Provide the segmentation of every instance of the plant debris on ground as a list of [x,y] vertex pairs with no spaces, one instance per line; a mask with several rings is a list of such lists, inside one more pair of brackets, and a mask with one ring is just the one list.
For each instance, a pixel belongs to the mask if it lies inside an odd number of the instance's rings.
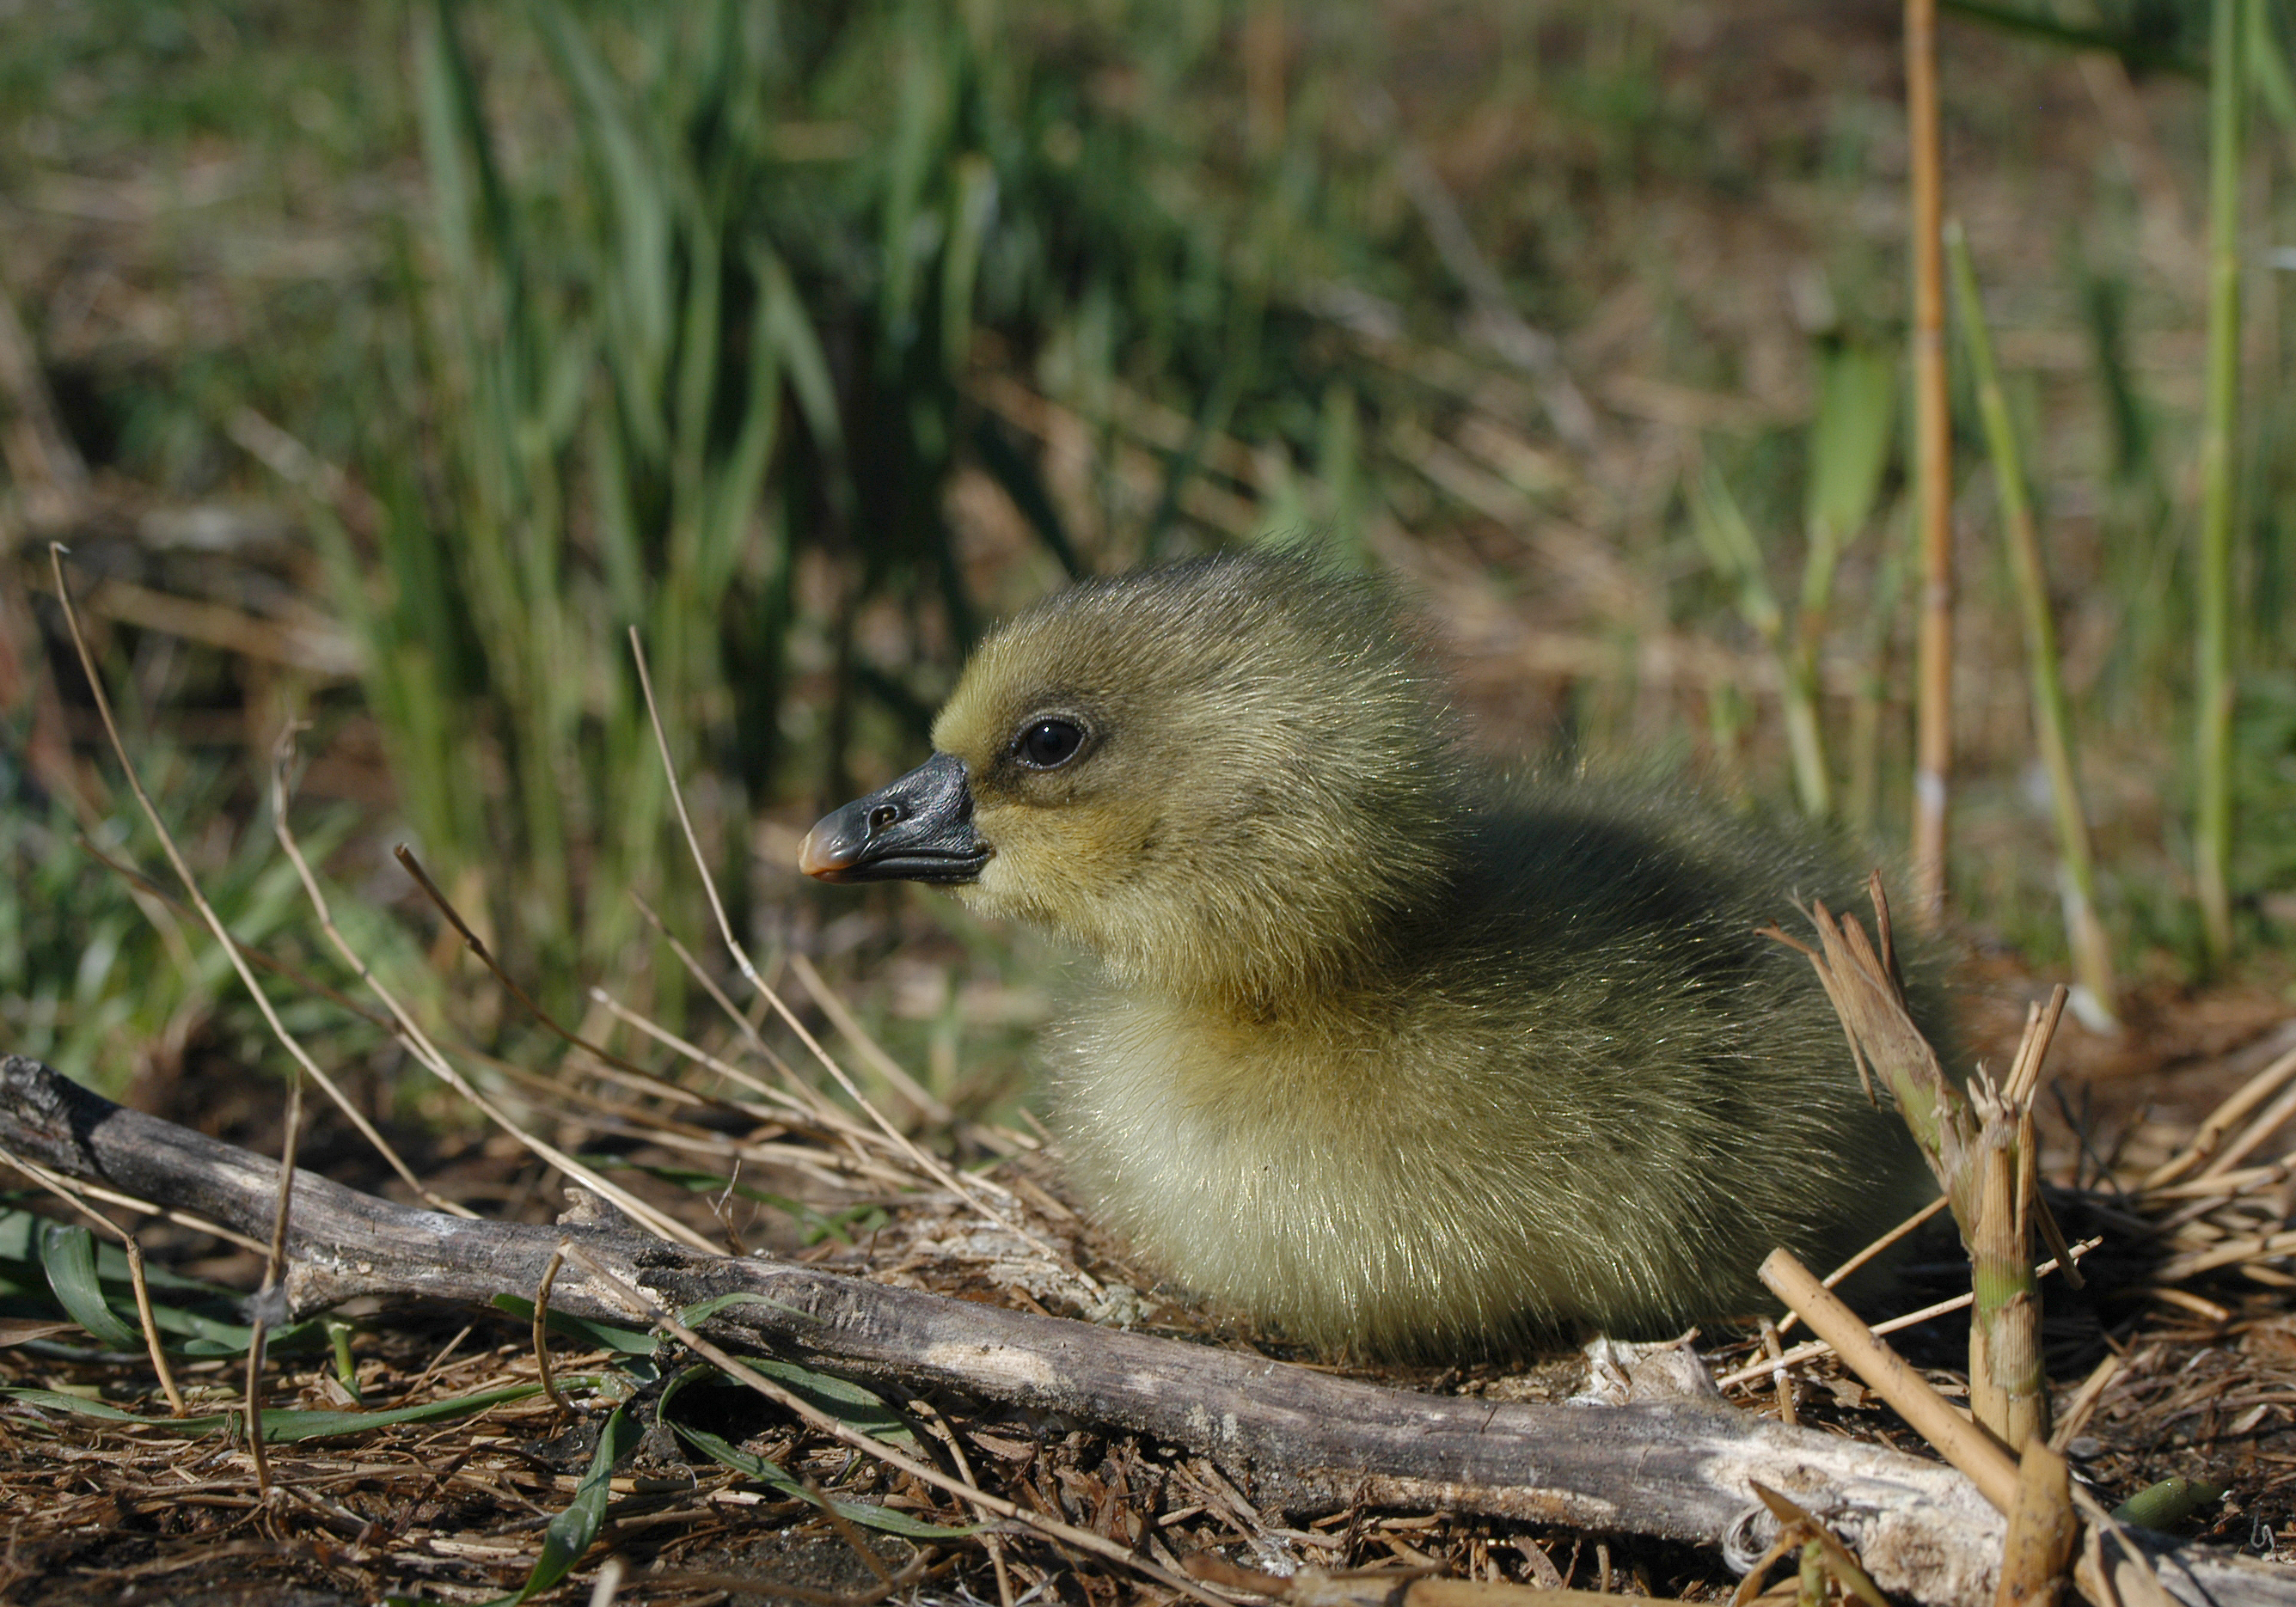
[[[890,1471],[733,1385],[669,1338],[552,1315],[553,1399],[539,1373],[529,1301],[506,1294],[498,1313],[373,1303],[275,1334],[265,1408],[272,1493],[256,1493],[236,1379],[246,1339],[231,1291],[259,1276],[260,1255],[163,1222],[141,1230],[155,1273],[152,1296],[188,1415],[172,1419],[139,1347],[125,1259],[107,1246],[73,1282],[70,1226],[20,1208],[0,1220],[8,1347],[0,1352],[0,1483],[11,1511],[4,1590],[22,1601],[107,1603],[196,1587],[201,1599],[489,1601],[565,1582],[577,1597],[612,1570],[619,1599],[665,1602],[927,1598],[1108,1600],[1170,1593],[1099,1558],[1078,1554]],[[2136,1113],[2056,1133],[2045,1169],[2068,1235],[2103,1237],[2079,1295],[2046,1281],[2047,1357],[2066,1449],[2081,1478],[2108,1506],[2172,1479],[2200,1491],[2180,1531],[2270,1559],[2296,1546],[2296,1319],[2288,1315],[2290,1161],[2280,1130],[2296,1080],[2296,1034],[2284,1025],[2235,1049],[2214,1069],[2249,1075],[2198,1123]],[[1150,1282],[1068,1209],[1035,1138],[977,1128],[971,1142],[1012,1152],[953,1192],[919,1173],[896,1137],[833,1113],[822,1126],[694,1078],[683,1099],[666,1089],[557,1111],[589,1160],[711,1240],[912,1288],[1297,1359],[1300,1354]],[[886,1399],[820,1376],[788,1381],[832,1412],[893,1436],[988,1492],[1097,1534],[1179,1573],[1199,1556],[1259,1575],[1365,1570],[1720,1600],[1736,1583],[1718,1556],[1675,1545],[1433,1512],[1339,1511],[1294,1524],[1208,1461],[1095,1424],[948,1398]],[[1738,1407],[1925,1455],[1918,1438],[1827,1357],[1791,1361],[1784,1385],[1754,1331],[1701,1336],[1700,1352]],[[1398,1387],[1497,1399],[1567,1400],[1587,1385],[1586,1357],[1562,1350],[1444,1368],[1342,1368]],[[430,1179],[531,1220],[554,1214],[547,1168],[512,1145],[487,1141],[433,1160]],[[1968,1287],[1949,1230],[1923,1240],[1880,1318]],[[1956,1313],[1893,1337],[1947,1394],[1964,1393]],[[2119,1368],[2062,1422],[2081,1385],[2110,1355]]]

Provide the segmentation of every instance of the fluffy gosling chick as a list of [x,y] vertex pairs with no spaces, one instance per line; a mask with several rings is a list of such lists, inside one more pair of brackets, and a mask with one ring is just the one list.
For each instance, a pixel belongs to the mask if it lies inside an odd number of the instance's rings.
[[1720,816],[1679,797],[1484,773],[1462,754],[1426,652],[1384,589],[1292,556],[1228,555],[1077,586],[1017,616],[979,648],[932,730],[936,754],[916,771],[822,819],[805,841],[800,867],[829,881],[899,878],[948,884],[975,911],[1031,921],[1090,951],[1098,972],[1051,1047],[1056,1114],[1075,1184],[1156,1269],[1311,1343],[1375,1355],[1490,1349],[1556,1330],[1652,1335],[1770,1305],[1753,1268],[1775,1244],[1829,1266],[1902,1218],[1931,1185],[1898,1116],[1866,1103],[1832,1011],[1805,961],[1756,933],[1812,894],[1847,903],[1856,884],[1819,844]]

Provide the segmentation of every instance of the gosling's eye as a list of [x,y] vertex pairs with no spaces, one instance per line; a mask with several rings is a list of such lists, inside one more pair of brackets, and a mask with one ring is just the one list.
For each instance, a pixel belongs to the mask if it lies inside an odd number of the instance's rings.
[[1031,723],[1015,740],[1012,752],[1021,763],[1032,768],[1048,770],[1061,767],[1075,758],[1083,744],[1085,734],[1078,725],[1066,719],[1048,718]]

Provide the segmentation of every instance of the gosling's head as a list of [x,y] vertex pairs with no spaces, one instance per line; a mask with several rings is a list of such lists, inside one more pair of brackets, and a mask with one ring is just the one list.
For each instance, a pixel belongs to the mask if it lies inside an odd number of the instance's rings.
[[805,840],[800,867],[828,881],[906,879],[947,883],[976,911],[1029,920],[1096,953],[1120,983],[1231,998],[1258,1008],[1343,980],[1447,873],[1461,809],[1450,722],[1422,645],[1383,587],[1290,553],[1219,556],[1074,586],[1021,613],[980,646],[933,726],[934,756],[914,772],[822,819]]

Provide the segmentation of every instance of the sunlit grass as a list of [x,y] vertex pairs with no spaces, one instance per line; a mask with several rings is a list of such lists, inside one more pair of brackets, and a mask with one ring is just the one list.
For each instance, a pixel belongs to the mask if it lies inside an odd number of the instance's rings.
[[[1908,799],[1909,617],[1921,586],[1906,550],[1901,120],[1882,38],[1842,21],[1724,28],[1718,8],[1554,4],[1503,14],[1367,15],[1354,30],[1283,20],[1280,56],[1242,60],[1243,16],[1212,7],[618,5],[380,8],[349,29],[294,4],[218,23],[194,8],[90,5],[47,29],[0,21],[16,118],[0,172],[36,223],[8,271],[85,451],[160,498],[283,498],[313,536],[290,570],[361,643],[359,684],[321,693],[336,721],[373,721],[402,832],[521,974],[561,1006],[602,980],[677,1014],[678,969],[646,934],[630,891],[693,933],[622,635],[645,637],[709,844],[744,925],[809,945],[855,907],[874,924],[840,951],[850,972],[930,951],[956,980],[857,1004],[911,1063],[1014,1065],[1029,1026],[953,1000],[1031,991],[1048,962],[978,958],[896,898],[817,912],[757,834],[910,763],[964,648],[991,619],[1071,574],[1278,534],[1406,572],[1453,632],[1491,742],[1636,765],[1669,754],[1762,806],[1789,798],[1899,856]],[[2098,842],[2097,909],[2131,974],[2195,965],[2194,463],[2201,422],[2202,92],[1948,18],[1949,184],[1997,299],[2004,392],[2023,438]],[[2296,861],[2296,745],[2274,654],[2296,586],[2296,422],[2274,278],[2255,282],[2231,546],[2228,909],[2239,945],[2272,935]],[[2017,611],[1997,549],[1974,395],[1956,394],[1964,819],[1954,871],[1957,908],[2056,965],[2064,944],[2033,789]],[[31,808],[5,822],[36,896],[0,989],[39,1049],[89,1063],[112,1033],[162,1030],[184,999],[132,1002],[127,984],[169,954],[160,931]],[[2259,249],[2283,217],[2284,43],[2252,12]],[[246,455],[230,422],[249,406],[351,476],[365,503],[293,486]],[[1551,336],[1597,428],[1574,438],[1542,372],[1491,334],[1489,283],[1511,316]],[[1406,146],[1448,193],[1490,283],[1446,249]],[[248,792],[220,783],[178,801],[245,817]],[[194,655],[208,703],[258,692]],[[74,244],[65,204],[121,213]],[[1844,69],[1823,86],[1792,66],[1816,46]],[[2206,40],[2188,26],[2161,46],[2198,62]]]

